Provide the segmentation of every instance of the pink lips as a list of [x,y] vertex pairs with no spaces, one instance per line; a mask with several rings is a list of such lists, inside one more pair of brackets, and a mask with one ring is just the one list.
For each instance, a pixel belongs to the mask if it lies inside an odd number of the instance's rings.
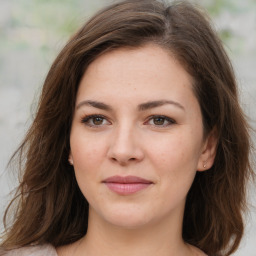
[[124,176],[126,177],[120,176],[112,176],[103,181],[111,191],[115,192],[121,195],[127,195],[135,193],[144,189],[150,186],[154,182],[135,176]]

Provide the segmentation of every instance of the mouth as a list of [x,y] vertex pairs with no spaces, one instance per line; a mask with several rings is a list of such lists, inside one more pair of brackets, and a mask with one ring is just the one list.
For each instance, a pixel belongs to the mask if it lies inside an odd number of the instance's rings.
[[149,187],[149,186],[153,184],[153,182],[149,180],[144,179],[136,176],[113,176],[104,180],[103,182],[111,191],[116,193],[120,195],[128,195],[133,194],[140,191],[145,189]]

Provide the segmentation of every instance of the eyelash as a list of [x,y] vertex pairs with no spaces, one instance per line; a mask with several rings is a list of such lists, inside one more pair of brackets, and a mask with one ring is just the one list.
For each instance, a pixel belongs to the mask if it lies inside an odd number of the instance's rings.
[[96,114],[97,115],[90,115],[86,116],[81,119],[81,122],[89,126],[94,128],[94,127],[96,128],[101,126],[103,125],[100,125],[90,124],[90,120],[91,121],[95,118],[100,118],[104,120],[107,120],[105,116]]
[[[173,119],[163,115],[151,115],[144,124],[149,123],[150,121],[158,118],[163,119],[164,122],[169,122],[166,124],[158,125],[154,124],[150,124],[148,125],[154,126],[160,128],[167,127],[171,125],[176,124],[176,121]],[[92,122],[94,118],[101,118],[103,121],[108,119],[105,116],[96,114],[94,115],[90,115],[86,116],[81,119],[81,123],[83,123],[90,127],[95,128],[97,128],[103,126],[104,124],[97,125],[95,124],[90,123],[91,120]],[[107,122],[109,122],[108,120]]]
[[160,128],[165,127],[167,127],[171,125],[176,124],[176,121],[173,119],[163,115],[152,115],[154,116],[150,116],[146,122],[147,123],[152,120],[159,118],[164,120],[165,123],[166,121],[169,123],[162,125],[151,124],[153,125],[151,126],[155,126]]

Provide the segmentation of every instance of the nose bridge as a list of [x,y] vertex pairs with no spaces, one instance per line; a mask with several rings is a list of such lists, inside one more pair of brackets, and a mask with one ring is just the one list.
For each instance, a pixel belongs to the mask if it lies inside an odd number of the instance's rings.
[[134,141],[133,141],[136,136],[135,126],[134,128],[132,125],[125,124],[122,124],[117,127],[116,126],[116,130],[114,134],[114,141],[118,149],[119,148],[125,150],[125,151],[134,147]]
[[125,121],[117,125],[114,129],[113,136],[111,137],[111,141],[109,151],[109,155],[111,159],[119,162],[123,164],[127,163],[131,161],[140,161],[143,157],[143,153],[139,143],[139,133],[138,128],[134,125]]

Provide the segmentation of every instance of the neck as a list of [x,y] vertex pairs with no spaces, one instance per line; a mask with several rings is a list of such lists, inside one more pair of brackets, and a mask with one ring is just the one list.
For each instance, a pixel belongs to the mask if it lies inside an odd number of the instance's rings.
[[188,246],[182,241],[182,219],[183,213],[178,214],[179,218],[167,218],[149,225],[143,225],[143,227],[129,228],[116,226],[104,221],[92,210],[90,210],[89,216],[88,230],[86,235],[80,242],[75,255],[98,256],[115,256],[119,255],[126,256],[130,255],[137,256],[145,255],[150,256],[156,255],[161,256],[168,256],[173,255],[177,256],[182,255],[191,255]]

